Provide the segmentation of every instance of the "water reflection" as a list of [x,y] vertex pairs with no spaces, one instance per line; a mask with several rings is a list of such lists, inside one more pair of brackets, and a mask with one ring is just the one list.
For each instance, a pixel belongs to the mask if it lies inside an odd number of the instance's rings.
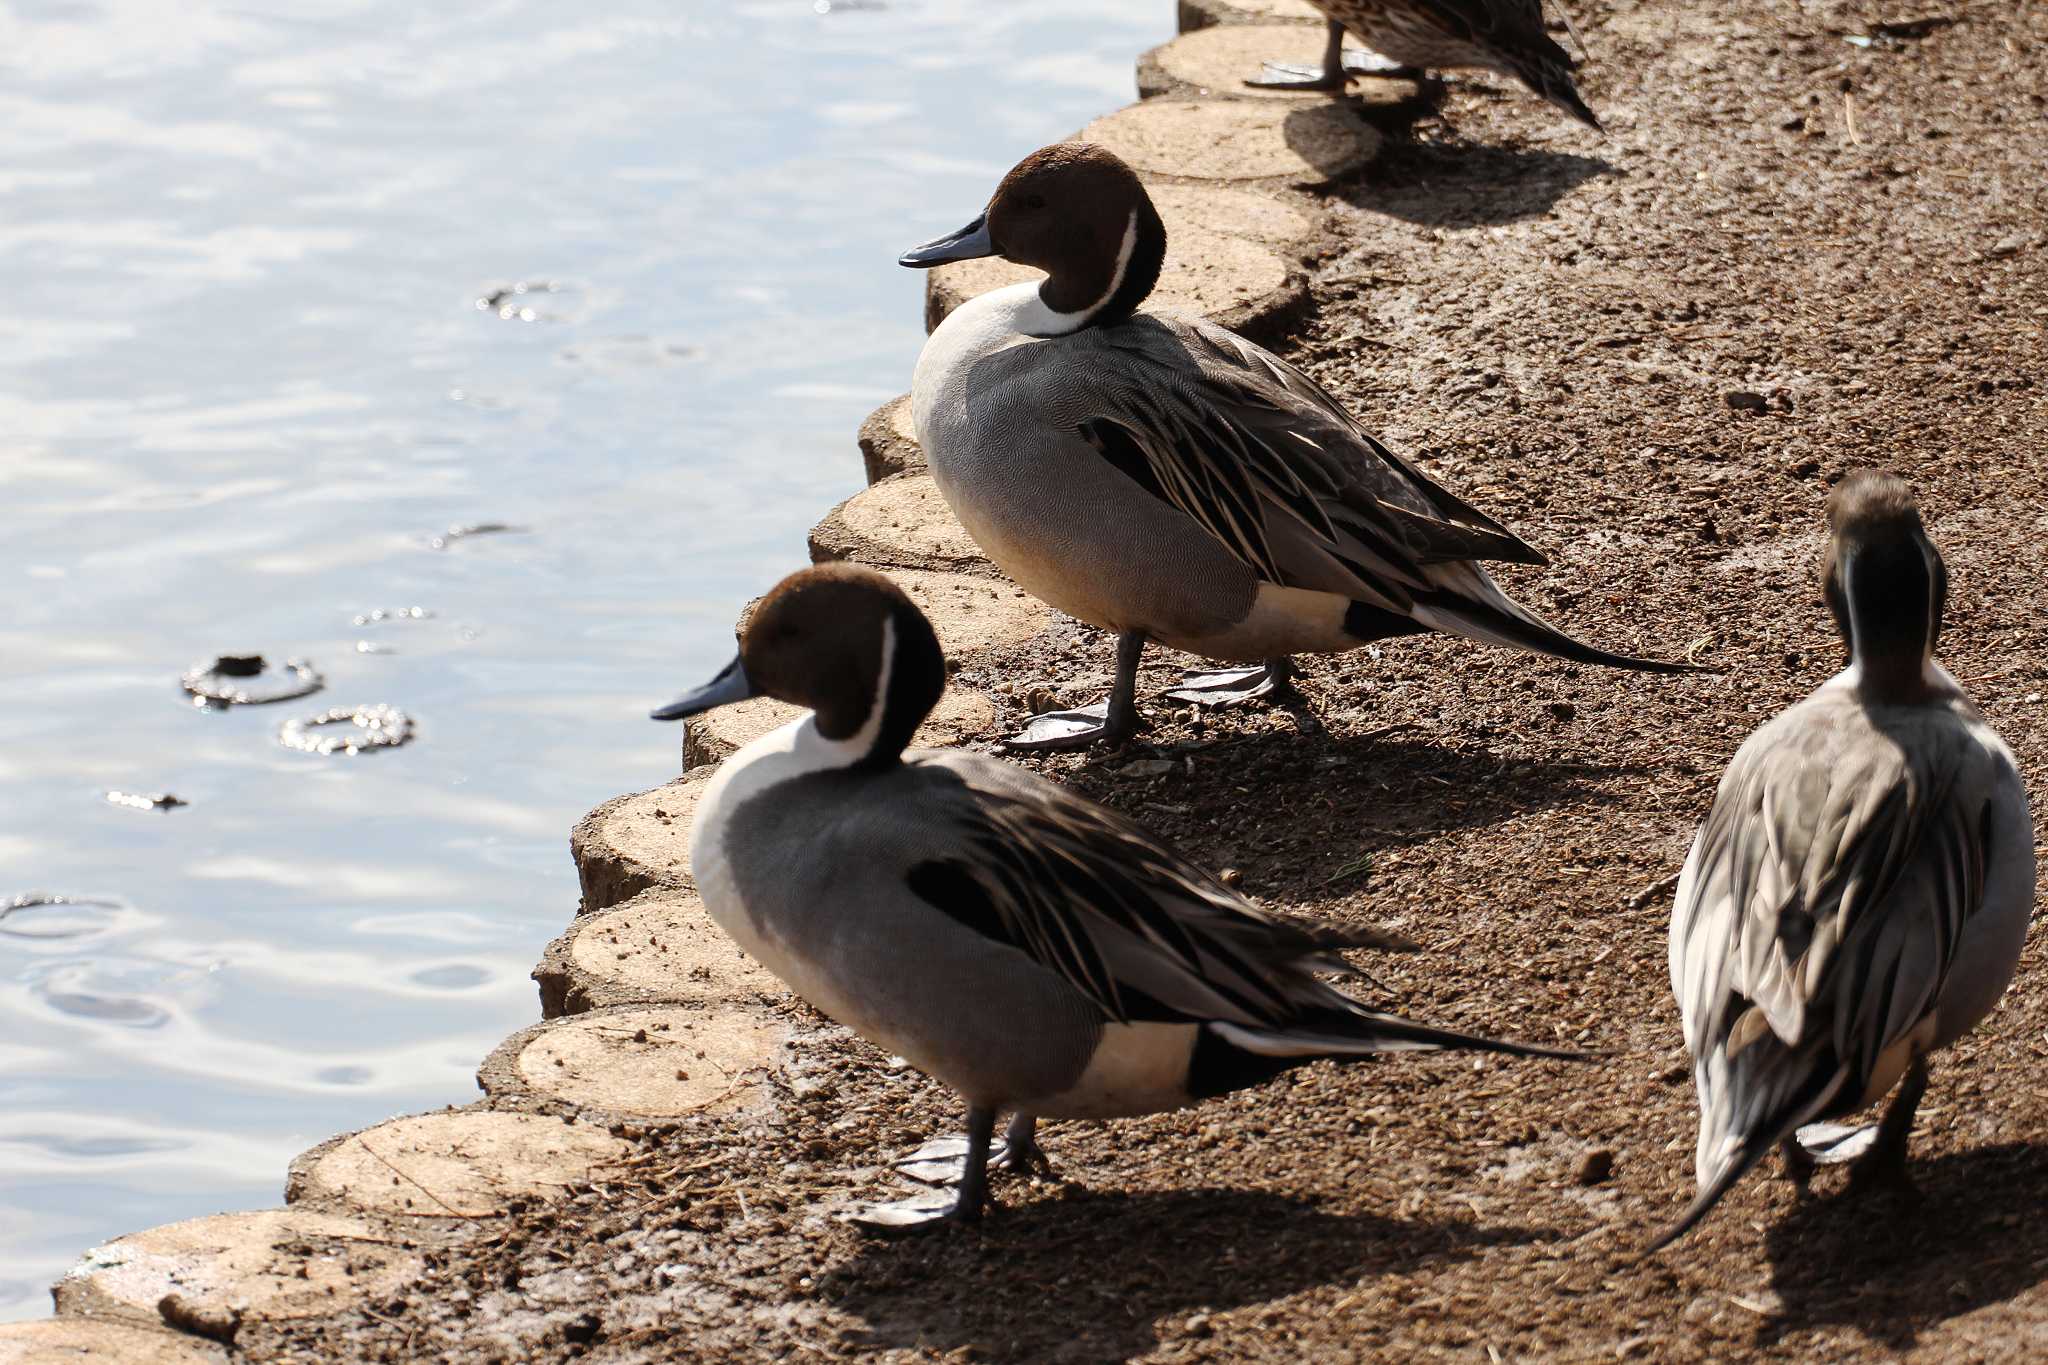
[[[733,610],[801,558],[806,527],[860,481],[853,432],[867,409],[904,389],[920,339],[917,281],[891,264],[902,243],[939,232],[1019,154],[1130,97],[1132,55],[1167,35],[1160,0],[696,5],[624,0],[596,14],[525,0],[460,13],[381,0],[111,1],[10,13],[0,69],[0,251],[12,269],[0,336],[0,500],[9,512],[0,606],[0,894],[51,886],[82,899],[0,912],[0,1318],[46,1312],[45,1284],[91,1243],[170,1218],[275,1202],[288,1157],[334,1132],[472,1096],[476,1062],[538,1012],[527,972],[576,904],[567,830],[600,799],[674,775],[673,737],[648,732],[643,704],[728,653]],[[319,663],[331,698],[384,701],[432,722],[422,741],[364,762],[320,762],[277,746],[275,710],[194,711],[175,685],[180,669],[240,642]],[[192,805],[160,819],[107,803],[106,792],[176,792]],[[491,523],[525,529],[427,548],[435,533]],[[429,618],[377,618],[378,604],[431,603]]]

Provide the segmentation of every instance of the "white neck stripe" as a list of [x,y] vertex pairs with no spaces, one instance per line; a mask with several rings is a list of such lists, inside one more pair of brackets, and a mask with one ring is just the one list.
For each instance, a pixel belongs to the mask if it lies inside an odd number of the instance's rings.
[[868,714],[858,730],[846,739],[828,739],[817,730],[814,715],[806,718],[809,722],[799,730],[796,749],[805,753],[810,766],[818,769],[851,766],[870,757],[881,731],[887,709],[894,662],[896,633],[893,618],[885,618],[883,624],[880,667],[876,679],[876,691]]
[[1083,327],[1120,292],[1125,280],[1138,236],[1139,212],[1133,208],[1124,234],[1112,278],[1104,294],[1090,305],[1071,313],[1056,311],[1043,302],[1042,293],[1037,294],[1037,307],[1018,319],[1018,330],[1033,336],[1046,337],[1070,333]]

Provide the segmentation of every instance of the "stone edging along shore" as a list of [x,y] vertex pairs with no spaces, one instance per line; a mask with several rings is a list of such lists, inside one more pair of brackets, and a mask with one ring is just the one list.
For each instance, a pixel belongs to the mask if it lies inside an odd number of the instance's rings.
[[[146,1365],[225,1361],[243,1323],[367,1312],[434,1256],[503,1230],[522,1211],[624,1159],[641,1130],[715,1115],[774,1121],[779,1080],[804,1067],[799,1014],[777,980],[750,961],[710,922],[693,890],[687,854],[690,814],[713,764],[795,712],[765,698],[687,723],[680,780],[604,803],[578,823],[571,840],[582,892],[577,916],[535,969],[544,1019],[503,1042],[480,1066],[481,1102],[397,1119],[323,1142],[291,1163],[282,1208],[216,1215],[137,1232],[92,1249],[55,1289],[55,1319],[0,1326],[0,1365],[100,1359]],[[1303,0],[1181,0],[1181,36],[1139,60],[1140,102],[1094,121],[1078,135],[1111,146],[1148,180],[1173,242],[1156,303],[1204,315],[1268,343],[1285,338],[1309,310],[1304,265],[1323,244],[1323,210],[1313,191],[1358,173],[1380,150],[1380,135],[1351,101],[1245,91],[1239,81],[1263,60],[1313,61],[1322,39]],[[1049,611],[1001,577],[978,553],[925,474],[904,398],[871,414],[858,433],[869,486],[828,514],[809,536],[813,560],[853,560],[887,570],[930,615],[950,658],[962,661],[1027,640],[1052,625]],[[977,294],[1036,274],[997,260],[945,266],[927,275],[927,326]],[[992,736],[997,712],[988,697],[956,686],[914,741],[934,747]]]

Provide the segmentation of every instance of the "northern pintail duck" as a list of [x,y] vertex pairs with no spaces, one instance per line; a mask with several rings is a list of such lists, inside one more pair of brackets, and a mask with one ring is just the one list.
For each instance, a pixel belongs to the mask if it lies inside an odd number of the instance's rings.
[[1798,1140],[1801,1126],[1858,1112],[1900,1086],[1880,1125],[1820,1158],[1845,1159],[1866,1148],[1858,1179],[1901,1179],[1913,1116],[1928,1082],[1927,1054],[1958,1039],[1990,1011],[2013,977],[2034,902],[2034,832],[2025,791],[2011,754],[1935,656],[1948,578],[1905,484],[1887,475],[1856,473],[1829,498],[1823,595],[1850,652],[1849,667],[1750,736],[1733,757],[1682,871],[1670,933],[1670,971],[1694,1065],[1701,1113],[1696,1160],[1699,1197],[1654,1245],[1679,1237],[1775,1145],[1802,1184],[1817,1158]]
[[877,1223],[980,1216],[997,1114],[1014,1112],[1001,1152],[1005,1165],[1040,1166],[1036,1118],[1102,1118],[1162,1112],[1262,1082],[1316,1058],[1353,1059],[1389,1051],[1456,1048],[1552,1056],[1577,1055],[1444,1030],[1375,1011],[1317,976],[1352,971],[1335,949],[1402,946],[1379,935],[1309,927],[1266,914],[1129,819],[999,759],[962,751],[906,751],[904,746],[944,689],[945,663],[929,622],[883,575],[851,565],[823,565],[789,576],[760,603],[745,625],[738,657],[707,685],[653,715],[676,720],[749,696],[769,695],[812,710],[723,760],[696,807],[690,845],[694,879],[710,915],[741,947],[818,1009],[957,1091],[969,1109],[957,1199],[919,1214],[894,1205]]
[[1069,142],[1032,153],[1003,179],[985,213],[957,233],[904,254],[902,264],[921,268],[991,254],[1048,271],[1048,278],[990,291],[960,306],[929,336],[915,368],[912,415],[934,479],[957,517],[995,564],[1034,595],[1084,622],[1120,633],[1117,677],[1108,704],[1039,718],[1014,744],[1044,748],[1126,738],[1136,728],[1135,671],[1147,640],[1220,661],[1269,660],[1268,667],[1192,678],[1184,695],[1252,696],[1285,667],[1285,654],[1350,650],[1385,637],[1435,630],[1589,663],[1662,672],[1698,671],[1687,666],[1624,657],[1571,639],[1505,595],[1479,562],[1545,563],[1543,556],[1380,443],[1314,381],[1267,350],[1203,319],[1136,311],[1156,283],[1168,242],[1146,187],[1123,161],[1098,146]]
[[[1349,75],[1420,76],[1428,69],[1478,67],[1509,76],[1596,130],[1601,126],[1574,86],[1571,57],[1546,33],[1541,0],[1311,0],[1327,19],[1326,48],[1320,69],[1268,62],[1264,73],[1247,84],[1282,89],[1341,90]],[[1346,29],[1372,49],[1372,54],[1342,48]]]

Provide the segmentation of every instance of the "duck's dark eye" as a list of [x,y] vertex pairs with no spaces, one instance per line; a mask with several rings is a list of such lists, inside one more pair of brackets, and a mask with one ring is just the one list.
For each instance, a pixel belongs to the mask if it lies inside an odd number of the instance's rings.
[[1043,195],[1037,194],[1027,194],[1023,200],[1023,206],[1028,209],[1043,209],[1046,205],[1046,201]]

